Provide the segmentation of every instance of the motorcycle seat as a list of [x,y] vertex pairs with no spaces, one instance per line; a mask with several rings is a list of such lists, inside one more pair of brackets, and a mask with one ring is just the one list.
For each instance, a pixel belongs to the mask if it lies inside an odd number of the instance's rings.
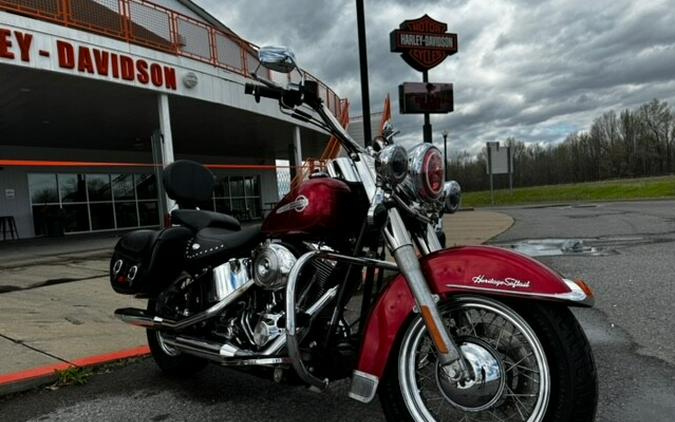
[[173,224],[182,225],[191,229],[195,232],[197,232],[205,228],[217,228],[226,229],[232,231],[237,231],[241,230],[240,222],[235,218],[229,215],[211,211],[188,209],[176,209],[171,212],[171,220]]
[[233,231],[222,228],[213,227],[209,227],[199,230],[193,238],[188,242],[185,255],[186,260],[189,264],[203,266],[220,264],[240,254],[244,253],[248,256],[250,250],[262,239],[261,224],[256,224],[242,229],[238,231]]

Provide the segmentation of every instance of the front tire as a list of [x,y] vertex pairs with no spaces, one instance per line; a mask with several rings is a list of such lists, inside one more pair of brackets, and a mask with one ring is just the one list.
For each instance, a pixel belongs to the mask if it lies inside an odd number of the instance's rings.
[[483,382],[459,387],[443,379],[436,363],[430,340],[422,320],[418,315],[411,320],[396,349],[392,354],[378,394],[388,421],[432,421],[436,420],[471,421],[527,420],[533,422],[589,422],[594,420],[597,400],[597,376],[592,354],[586,337],[578,323],[567,307],[555,303],[510,302],[481,297],[465,296],[453,298],[440,306],[446,327],[458,343],[474,368],[483,378]]
[[[163,340],[163,336],[160,330],[146,330],[149,348],[152,356],[156,363],[163,372],[170,376],[181,377],[192,376],[206,367],[209,361],[193,356],[184,354],[168,345]],[[148,303],[148,311],[153,314],[157,311],[155,301],[151,300]]]

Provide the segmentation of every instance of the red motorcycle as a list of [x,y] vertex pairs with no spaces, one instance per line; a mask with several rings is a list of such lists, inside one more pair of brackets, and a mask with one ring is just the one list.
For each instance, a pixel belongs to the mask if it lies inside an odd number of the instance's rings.
[[[442,155],[436,147],[424,143],[408,151],[385,135],[367,149],[354,142],[321,100],[316,83],[304,79],[285,88],[264,80],[245,86],[246,94],[277,100],[284,112],[333,134],[341,143],[346,155],[328,162],[326,172],[317,172],[283,198],[262,224],[243,227],[231,216],[197,209],[213,195],[213,174],[196,162],[178,161],[166,167],[163,181],[167,193],[180,207],[171,213],[172,227],[159,230],[137,230],[119,240],[110,264],[112,286],[116,292],[149,299],[147,309],[118,309],[114,314],[127,323],[146,328],[152,356],[163,371],[176,375],[192,374],[212,361],[220,365],[264,367],[277,382],[301,382],[322,391],[331,381],[351,377],[350,397],[368,403],[378,394],[388,421],[593,421],[597,397],[596,369],[588,340],[568,307],[592,307],[594,294],[584,282],[568,280],[535,260],[507,250],[487,246],[442,248],[434,228],[443,212],[445,181]],[[270,47],[260,49],[261,65],[281,73],[298,69],[291,51]]]

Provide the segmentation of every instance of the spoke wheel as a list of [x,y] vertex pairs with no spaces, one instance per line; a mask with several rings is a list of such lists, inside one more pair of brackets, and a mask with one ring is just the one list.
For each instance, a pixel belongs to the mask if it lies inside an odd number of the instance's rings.
[[[181,377],[193,375],[202,369],[207,366],[208,361],[204,359],[182,353],[174,347],[168,345],[165,341],[165,334],[158,330],[146,329],[149,348],[153,358],[162,371],[169,375]],[[151,299],[148,303],[148,311],[153,314],[165,315],[165,307],[163,307],[161,302]]]
[[398,362],[398,375],[403,401],[413,419],[420,421],[451,421],[455,422],[516,421],[538,422],[544,419],[551,389],[550,373],[544,350],[533,330],[519,314],[499,302],[483,298],[466,297],[455,300],[441,307],[442,316],[447,329],[458,343],[474,374],[473,380],[460,385],[449,380],[440,366],[422,318],[415,319],[403,337]]

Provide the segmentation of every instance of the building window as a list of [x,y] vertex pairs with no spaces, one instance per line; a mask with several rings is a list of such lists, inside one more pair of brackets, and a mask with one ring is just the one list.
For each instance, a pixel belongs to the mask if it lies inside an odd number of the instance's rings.
[[123,174],[57,174],[35,173],[28,175],[30,194],[36,235],[45,235],[57,232],[73,233],[158,226],[160,222],[157,184],[154,174],[137,173]]
[[262,218],[262,213],[260,187],[260,176],[217,176],[214,192],[212,209],[218,212],[231,215],[241,221],[248,221]]
[[62,203],[87,203],[85,183],[85,176],[80,174],[60,174],[58,177],[58,182],[61,200]]
[[[35,231],[36,235],[47,235],[55,232],[75,233],[158,226],[160,222],[158,197],[159,191],[155,175],[148,173],[127,173],[109,174],[91,173],[81,174],[59,173],[30,173],[28,177]],[[211,210],[231,215],[243,222],[262,218],[260,176],[217,176],[212,200],[200,205],[200,209]]]
[[32,203],[36,204],[59,203],[57,187],[57,180],[55,174],[35,174],[29,176],[29,179]]

